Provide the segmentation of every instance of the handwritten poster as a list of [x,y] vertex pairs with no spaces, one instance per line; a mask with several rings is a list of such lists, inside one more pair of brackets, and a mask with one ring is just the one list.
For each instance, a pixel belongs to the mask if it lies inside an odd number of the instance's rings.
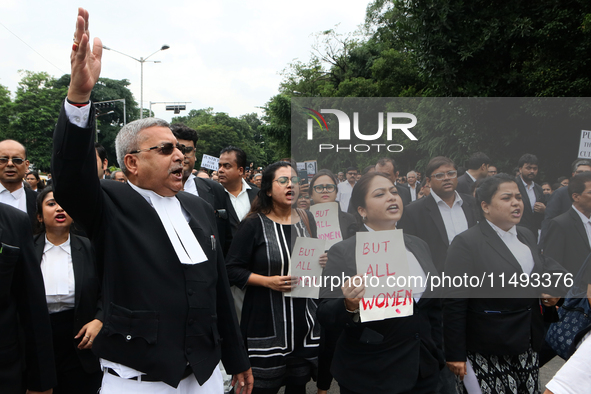
[[409,278],[409,270],[402,230],[390,230],[386,231],[364,232],[357,233],[356,244],[356,257],[357,273],[366,277],[366,289],[364,297],[360,303],[360,318],[362,322],[383,320],[390,318],[409,316],[413,314],[413,293]]
[[328,250],[333,245],[343,239],[340,228],[338,216],[338,203],[334,202],[329,203],[324,203],[312,205],[310,208],[310,212],[314,215],[317,227],[317,238],[326,241],[325,249]]
[[298,278],[297,285],[289,292],[284,293],[287,296],[301,298],[313,298],[318,299],[322,277],[323,268],[319,265],[319,258],[325,251],[324,241],[318,239],[302,237],[297,237],[290,262],[289,275],[294,276]]
[[218,158],[204,154],[203,155],[201,163],[201,167],[217,171],[219,168],[219,158]]

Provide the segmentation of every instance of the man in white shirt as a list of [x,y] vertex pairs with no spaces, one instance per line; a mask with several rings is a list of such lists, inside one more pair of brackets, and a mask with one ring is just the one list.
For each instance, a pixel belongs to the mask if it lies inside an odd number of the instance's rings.
[[233,146],[228,146],[220,151],[218,175],[219,183],[224,187],[226,194],[226,206],[228,210],[229,224],[231,230],[226,238],[224,246],[224,255],[226,255],[231,243],[233,236],[236,232],[240,223],[250,210],[252,201],[254,200],[259,190],[258,188],[250,186],[244,179],[244,174],[247,163],[246,153],[240,148]]
[[543,220],[546,208],[546,198],[540,185],[535,184],[534,180],[537,176],[538,172],[538,160],[536,156],[532,154],[523,154],[517,163],[521,174],[515,178],[518,185],[524,204],[524,211],[519,225],[528,228],[534,235],[537,241],[539,232]]
[[420,188],[420,184],[417,181],[417,175],[415,171],[411,171],[407,173],[407,180],[411,196],[411,201],[415,201],[417,199],[417,195]]
[[353,188],[356,183],[357,169],[353,167],[348,167],[346,174],[346,182],[339,183],[337,195],[336,200],[340,203],[340,207],[343,212],[347,212]]
[[14,207],[28,214],[33,227],[36,222],[36,192],[23,186],[23,180],[30,163],[27,159],[26,148],[20,143],[14,140],[5,140],[0,142],[0,202]]

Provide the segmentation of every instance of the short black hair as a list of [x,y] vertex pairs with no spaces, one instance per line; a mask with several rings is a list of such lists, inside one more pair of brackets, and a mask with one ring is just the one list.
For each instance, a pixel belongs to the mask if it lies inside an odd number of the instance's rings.
[[457,167],[455,163],[450,158],[443,156],[438,156],[433,158],[432,158],[427,165],[425,171],[425,176],[429,178],[430,178],[433,172],[438,168],[444,165],[452,165],[457,172]]
[[538,165],[538,159],[535,155],[527,153],[526,153],[519,158],[518,163],[518,168],[522,168],[525,164]]
[[174,136],[178,139],[188,140],[193,141],[195,147],[197,145],[198,137],[197,131],[181,123],[175,123],[170,125],[170,128]]
[[[225,153],[235,152],[236,160],[238,168],[242,168],[246,169],[247,165],[247,158],[246,153],[242,149],[235,146],[227,146],[220,151],[220,156]],[[273,174],[274,176],[274,171]]]
[[483,201],[490,205],[493,197],[498,190],[499,186],[504,183],[512,182],[516,184],[515,178],[505,173],[501,173],[494,176],[485,178],[476,190],[476,196],[477,204],[479,208],[482,218],[484,219],[484,213],[482,209],[482,203]]
[[397,170],[397,166],[395,160],[390,158],[384,157],[382,158],[380,158],[376,164],[377,167],[378,165],[382,167],[388,165],[386,164],[391,163],[393,167],[393,170],[394,174],[395,174]]
[[103,162],[107,159],[107,154],[106,150],[100,143],[96,142],[95,142],[94,146],[99,157],[102,163]]
[[572,194],[575,193],[579,194],[579,195],[583,193],[585,189],[585,185],[587,182],[591,182],[591,172],[585,172],[578,174],[571,178],[569,182],[568,189],[569,196],[571,199],[571,201],[575,201],[572,198]]
[[483,164],[487,165],[491,163],[491,161],[489,157],[485,154],[481,152],[476,152],[470,156],[467,166],[469,170],[476,170],[480,168]]
[[346,171],[347,173],[351,171],[353,171],[358,172],[357,168],[353,167],[348,167]]

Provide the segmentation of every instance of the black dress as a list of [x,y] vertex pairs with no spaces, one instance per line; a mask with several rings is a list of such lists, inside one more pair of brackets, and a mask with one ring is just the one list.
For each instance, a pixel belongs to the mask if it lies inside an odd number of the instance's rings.
[[[293,225],[282,225],[271,220],[264,215],[260,214],[243,220],[232,242],[226,261],[228,274],[231,284],[246,290],[241,319],[241,330],[248,352],[255,380],[255,389],[274,389],[283,386],[302,386],[308,382],[316,369],[320,332],[316,319],[316,302],[311,299],[286,297],[284,293],[257,286],[247,286],[248,277],[253,273],[265,276],[287,275],[288,271],[292,246],[296,236],[305,237],[311,236],[301,221]],[[313,233],[316,228],[310,214],[309,221]]]

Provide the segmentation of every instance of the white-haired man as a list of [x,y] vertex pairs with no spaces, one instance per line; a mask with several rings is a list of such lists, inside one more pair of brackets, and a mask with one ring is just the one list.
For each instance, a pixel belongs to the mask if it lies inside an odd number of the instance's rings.
[[[96,160],[93,147],[93,116],[89,103],[91,91],[100,76],[102,43],[95,37],[92,51],[89,44],[88,11],[79,8],[71,60],[71,81],[66,101],[55,131],[52,163],[56,198],[74,219],[84,227],[98,252],[98,260],[105,272],[102,291],[105,319],[103,328],[93,340],[93,351],[100,357],[104,372],[101,394],[122,393],[223,393],[221,375],[216,367],[221,357],[228,371],[235,374],[239,391],[250,393],[253,381],[248,359],[239,330],[217,233],[213,209],[205,201],[182,191],[183,147],[178,144],[166,121],[150,118],[129,123],[119,133],[116,140],[117,160],[129,183],[101,181],[90,174],[96,173]],[[107,241],[112,238],[123,241],[116,244]]]

